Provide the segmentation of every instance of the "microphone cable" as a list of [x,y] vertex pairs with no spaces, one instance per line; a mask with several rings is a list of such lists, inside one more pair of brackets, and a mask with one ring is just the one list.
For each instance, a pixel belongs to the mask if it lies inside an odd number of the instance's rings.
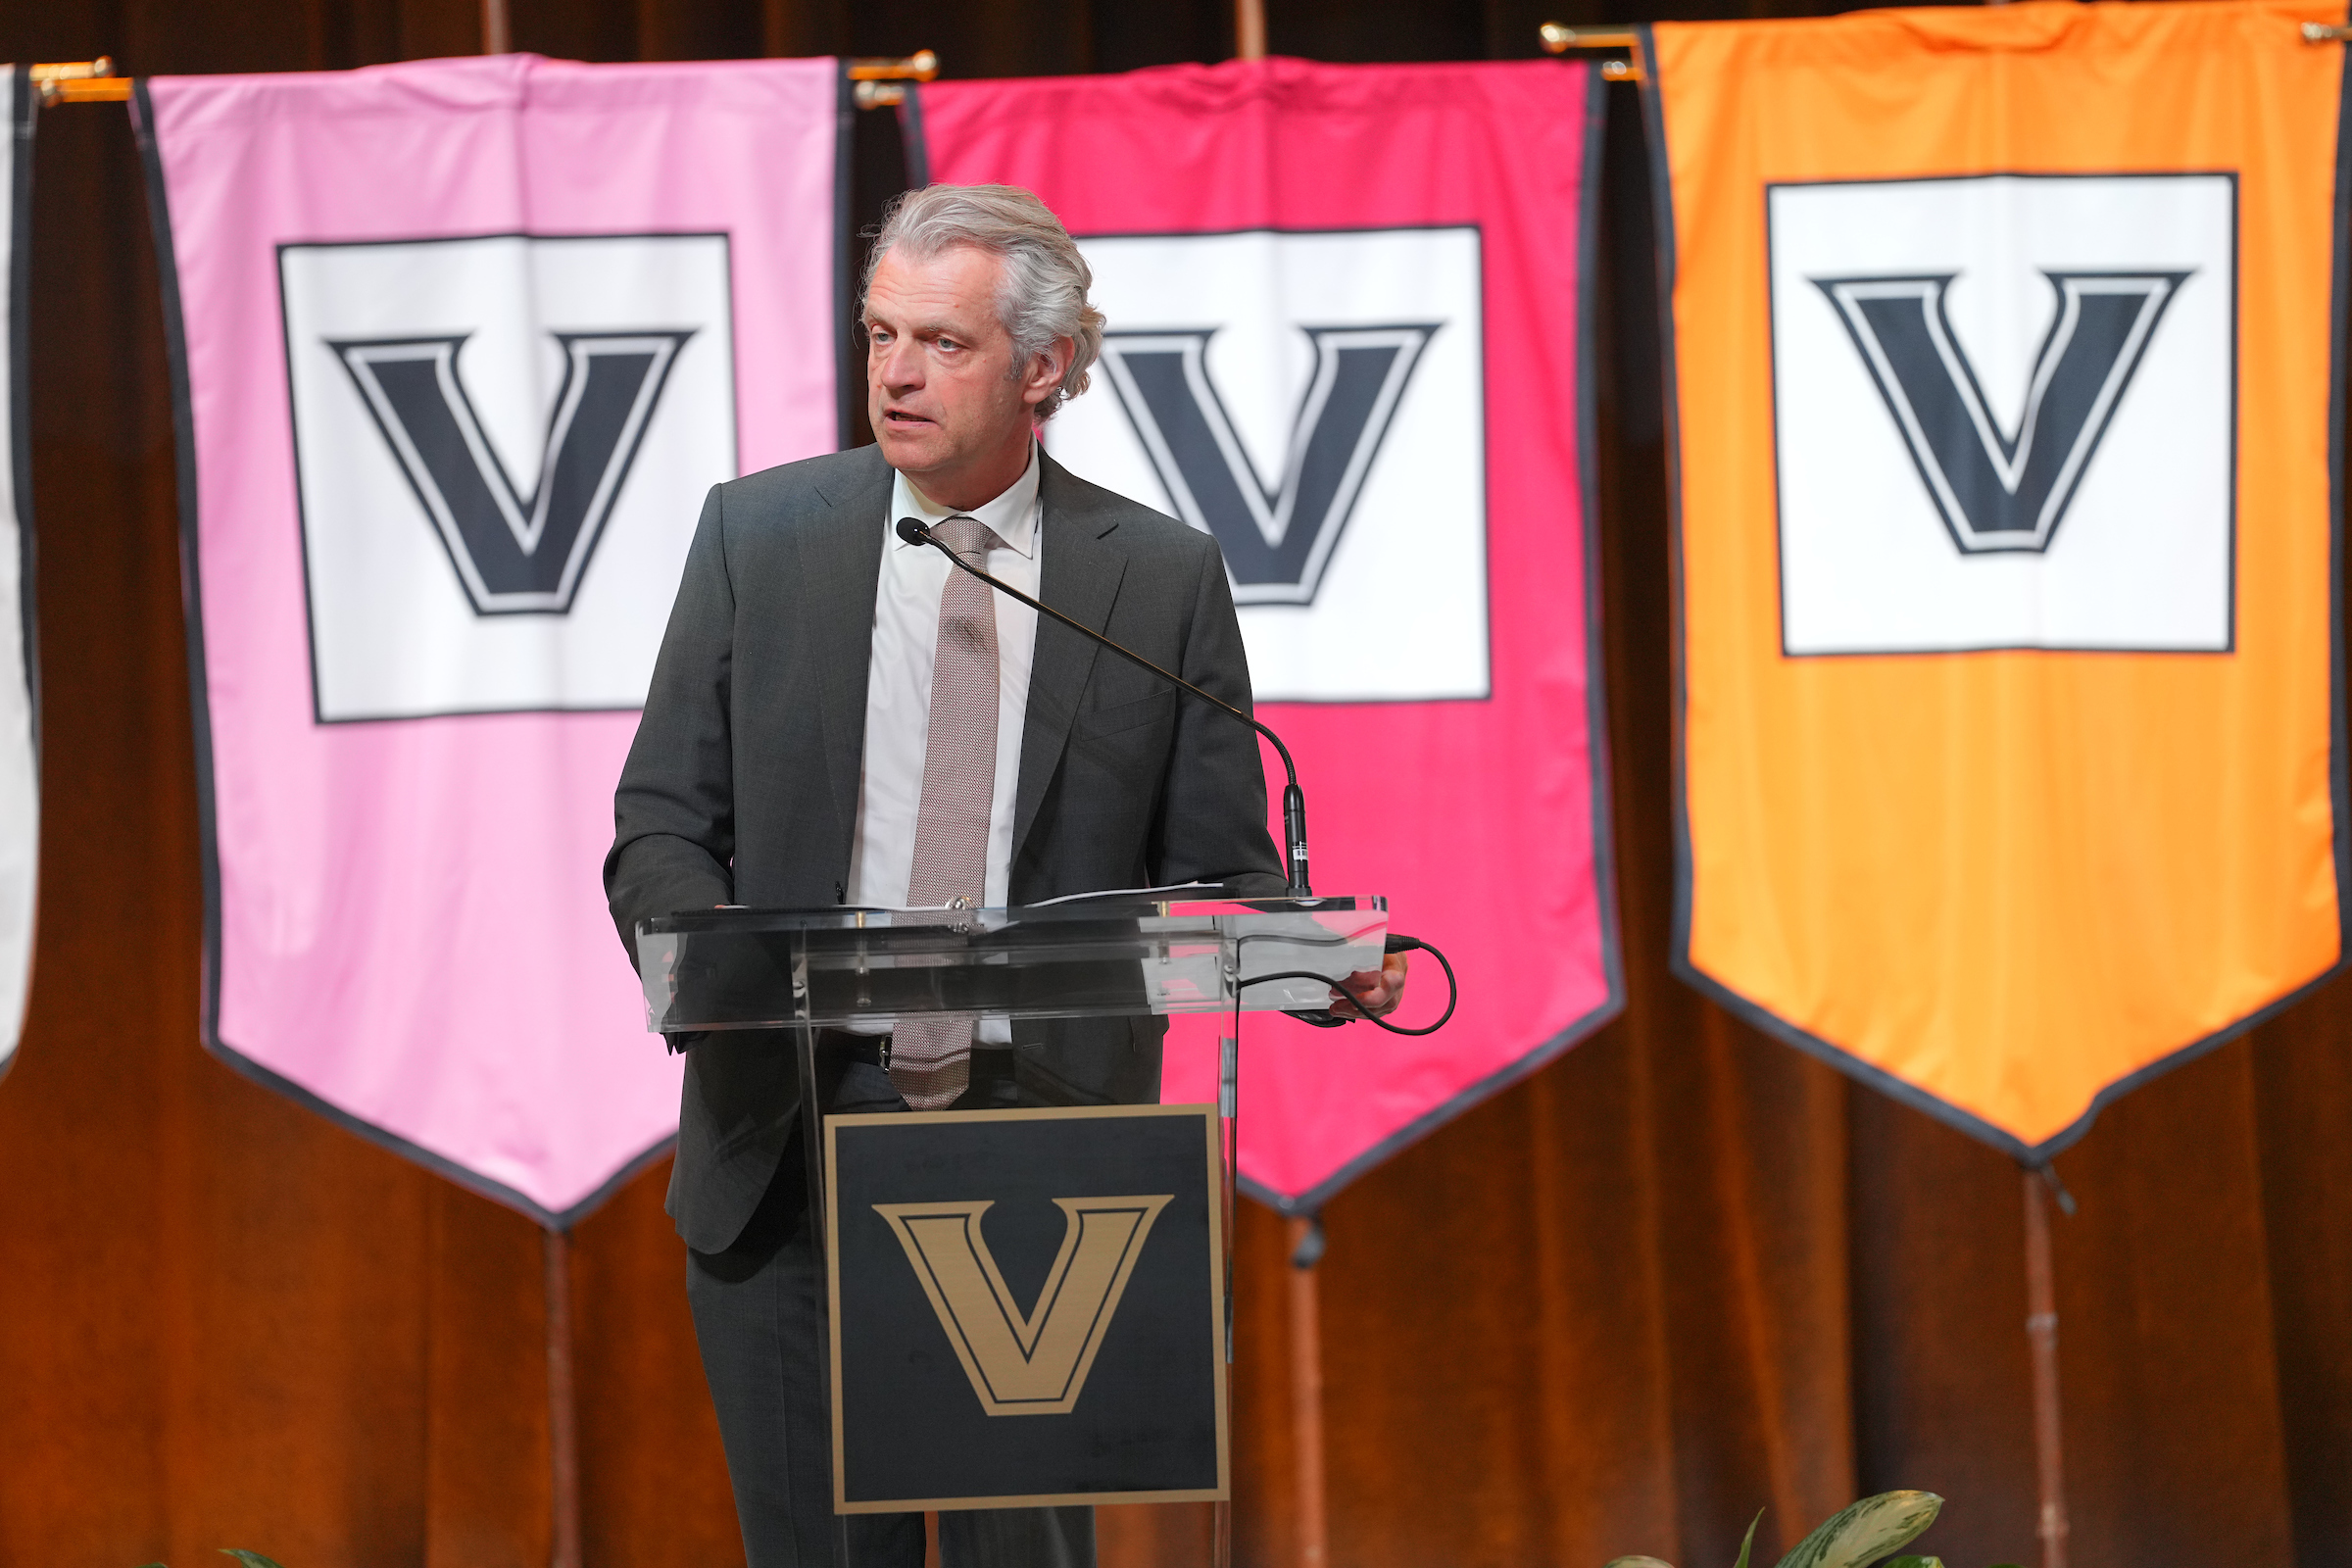
[[[1380,1017],[1358,1010],[1352,1016],[1331,1015],[1338,1022],[1367,1021],[1390,1033],[1408,1036],[1426,1036],[1438,1032],[1452,1016],[1458,1003],[1458,980],[1443,951],[1420,939],[1391,932],[1384,940],[1384,955],[1421,951],[1429,953],[1440,963],[1447,978],[1450,995],[1444,1012],[1433,1024],[1420,1027],[1396,1026]],[[1240,986],[1282,980],[1305,979],[1331,984],[1328,976],[1306,971],[1289,971],[1252,976],[1240,982]]]

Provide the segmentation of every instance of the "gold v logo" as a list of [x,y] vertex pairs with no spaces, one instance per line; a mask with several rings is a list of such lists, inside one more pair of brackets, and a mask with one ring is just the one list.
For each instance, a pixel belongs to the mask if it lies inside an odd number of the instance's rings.
[[1061,1414],[1073,1409],[1145,1241],[1172,1195],[1054,1200],[1065,1213],[1065,1237],[1032,1310],[1020,1312],[981,1234],[980,1221],[993,1200],[873,1204],[893,1228],[988,1415]]

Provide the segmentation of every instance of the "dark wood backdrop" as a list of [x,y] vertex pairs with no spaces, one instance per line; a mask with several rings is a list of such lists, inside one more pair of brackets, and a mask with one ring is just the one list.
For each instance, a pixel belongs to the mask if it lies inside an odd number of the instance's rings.
[[[249,1545],[295,1567],[539,1568],[551,1546],[540,1239],[533,1227],[249,1085],[197,1047],[199,887],[165,354],[140,177],[122,110],[91,105],[46,114],[38,137],[31,359],[46,730],[42,898],[30,1025],[0,1098],[0,1563],[116,1568]],[[2005,1159],[1734,1023],[1668,977],[1668,617],[1648,216],[1631,93],[1612,89],[1602,300],[1605,629],[1630,1009],[1556,1065],[1369,1176],[1331,1204],[1323,1287],[1335,1563],[1342,1568],[1591,1568],[1623,1551],[1716,1568],[1760,1507],[1762,1561],[1859,1492],[1921,1486],[1951,1498],[1929,1544],[1957,1568],[2036,1558],[2020,1177]],[[2055,1239],[2076,1564],[2096,1568],[2352,1563],[2352,990],[2341,987],[2127,1099],[2059,1165],[2083,1206]],[[599,1566],[739,1562],[727,1484],[682,1301],[682,1253],[660,1209],[666,1166],[651,1169],[576,1234],[586,1558]],[[514,0],[516,47],[594,60],[938,49],[951,75],[1082,72],[1227,55],[1231,21],[1219,0]],[[109,52],[139,73],[341,68],[477,48],[472,0],[16,0],[0,16],[0,59],[63,60]],[[1531,56],[1538,22],[1706,16],[1705,6],[1512,0],[1269,0],[1272,48],[1335,61]],[[1251,1207],[1242,1224],[1239,1531],[1245,1561],[1287,1561],[1293,1529],[1280,1223]],[[1199,1511],[1106,1511],[1107,1563],[1203,1562]],[[873,115],[860,125],[861,205],[871,211],[899,177],[894,125]]]

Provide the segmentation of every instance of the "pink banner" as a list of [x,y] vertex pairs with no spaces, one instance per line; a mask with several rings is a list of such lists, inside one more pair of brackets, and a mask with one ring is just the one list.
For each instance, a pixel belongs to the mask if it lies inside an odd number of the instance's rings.
[[[1461,976],[1462,1005],[1448,1028],[1422,1039],[1250,1019],[1242,1081],[1242,1170],[1254,1191],[1285,1208],[1310,1210],[1360,1171],[1575,1044],[1621,1005],[1606,837],[1588,508],[1590,445],[1583,295],[1600,103],[1591,69],[1555,63],[1336,68],[1276,59],[1103,77],[936,84],[920,94],[931,173],[943,182],[1008,182],[1036,190],[1082,241],[1110,325],[1095,387],[1049,425],[1048,444],[1073,470],[1217,534],[1235,584],[1261,714],[1295,749],[1308,798],[1315,885],[1324,892],[1389,894],[1396,926],[1445,948]],[[1214,1021],[1186,1020],[1172,1033],[1165,1099],[1212,1100]],[[1435,1017],[1445,978],[1424,956],[1401,1019]]]
[[154,196],[179,403],[183,526],[208,879],[207,1044],[237,1068],[547,1223],[569,1224],[674,1134],[679,1070],[643,1029],[643,1003],[607,915],[598,869],[612,833],[611,801],[703,494],[709,484],[836,446],[837,63],[829,60],[592,67],[511,55],[325,74],[153,79],[136,102]]

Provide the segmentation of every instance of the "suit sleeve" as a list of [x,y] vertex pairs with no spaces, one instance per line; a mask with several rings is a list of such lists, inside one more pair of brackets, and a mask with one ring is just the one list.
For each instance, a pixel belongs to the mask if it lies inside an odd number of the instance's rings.
[[[1288,886],[1268,828],[1265,773],[1256,733],[1195,701],[1180,698],[1165,789],[1152,856],[1159,882],[1222,881],[1239,897],[1280,896]],[[1247,714],[1253,711],[1248,663],[1224,564],[1212,541],[1203,538],[1179,674]]]
[[603,867],[610,909],[631,960],[635,962],[634,925],[644,917],[732,903],[734,827],[730,696],[734,597],[726,560],[723,492],[714,486],[703,510],[653,674],[639,726],[614,796],[615,839]]

